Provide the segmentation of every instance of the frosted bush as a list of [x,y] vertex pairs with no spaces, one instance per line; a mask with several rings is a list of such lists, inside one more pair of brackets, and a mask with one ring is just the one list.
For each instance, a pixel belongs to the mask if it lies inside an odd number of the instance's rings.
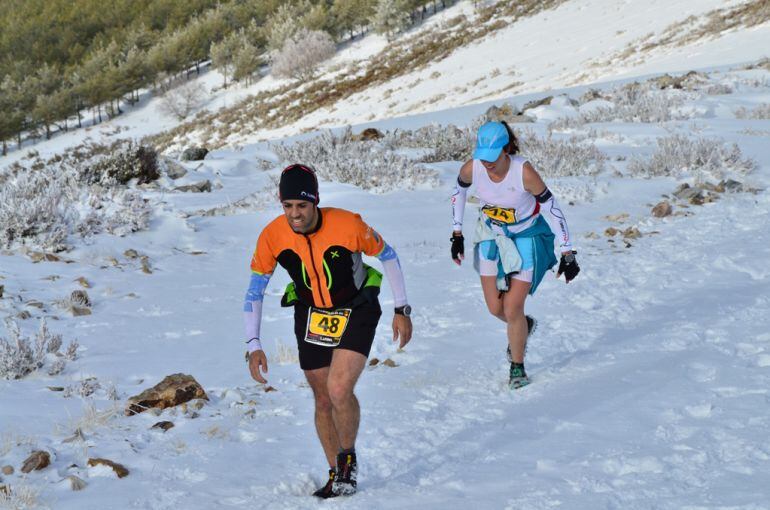
[[98,183],[110,185],[115,181],[120,184],[126,184],[133,179],[137,179],[138,185],[152,182],[160,177],[157,151],[153,148],[142,145],[136,145],[130,141],[123,145],[119,145],[111,154],[88,165],[83,165],[80,171],[80,178],[90,184]]
[[583,139],[575,137],[565,140],[553,138],[550,133],[545,137],[539,137],[534,131],[528,130],[518,137],[522,155],[528,158],[539,173],[544,176],[549,177],[578,176],[595,175],[602,171],[607,157],[591,143]]
[[736,118],[741,119],[750,119],[763,120],[770,119],[770,103],[763,103],[755,108],[750,110],[743,107],[738,108],[735,113]]
[[[148,179],[158,162],[153,150],[128,143],[125,147],[94,147],[90,153],[80,153],[79,149],[45,162],[38,159],[29,168],[21,167],[8,169],[0,178],[0,247],[13,248],[24,245],[55,251],[67,250],[67,238],[72,235],[85,237],[103,232],[122,235],[144,229],[148,226],[152,210],[140,193],[119,183],[127,178]],[[113,156],[104,156],[112,151]]]
[[688,99],[697,97],[692,93],[674,89],[659,90],[650,83],[632,83],[609,91],[604,99],[612,104],[579,111],[576,116],[561,118],[556,120],[550,124],[550,129],[555,130],[575,129],[591,123],[620,121],[624,122],[651,123],[691,119],[694,114],[690,111],[684,111],[680,109]]
[[749,158],[743,158],[739,147],[735,144],[726,144],[723,140],[717,139],[701,138],[691,139],[679,134],[657,139],[657,151],[649,158],[636,156],[629,162],[628,169],[633,176],[651,177],[656,176],[669,176],[680,177],[690,174],[701,180],[711,178],[720,179],[729,171],[745,174],[751,172],[756,166],[756,162]]
[[386,148],[382,143],[375,141],[358,141],[353,138],[351,130],[347,128],[338,136],[329,131],[309,140],[296,142],[291,145],[276,145],[272,148],[285,164],[300,163],[312,165],[321,178],[354,185],[370,191],[384,192],[400,189],[410,189],[420,186],[437,186],[439,182],[436,172],[413,162],[408,158]]
[[433,124],[422,127],[415,131],[405,130],[398,130],[386,133],[383,141],[388,147],[395,149],[404,147],[411,148],[423,148],[429,152],[419,159],[423,162],[454,161],[464,161],[471,158],[475,142],[477,128],[483,123],[483,119],[477,119],[470,126],[463,128],[452,125],[445,126]]
[[77,184],[72,175],[58,175],[53,172],[29,172],[7,179],[0,190],[0,244],[7,249],[17,242],[32,239],[39,245],[55,251],[63,249],[68,232],[67,226],[77,214],[71,207],[73,194],[77,189]]
[[296,34],[286,39],[281,49],[273,58],[272,71],[276,76],[284,78],[292,78],[298,80],[312,79],[321,63],[335,55],[336,48],[330,35],[322,31],[312,31],[301,27]]
[[199,82],[191,81],[169,90],[162,96],[160,107],[163,112],[174,117],[180,121],[187,117],[202,105],[206,94],[206,89]]
[[10,319],[5,321],[10,340],[0,336],[0,378],[7,379],[20,379],[46,365],[47,360],[51,359],[49,373],[54,376],[63,370],[67,360],[75,359],[77,347],[76,341],[71,343],[65,354],[61,354],[62,339],[61,335],[54,335],[48,330],[45,319],[41,320],[40,327],[34,339],[23,336],[16,322]]

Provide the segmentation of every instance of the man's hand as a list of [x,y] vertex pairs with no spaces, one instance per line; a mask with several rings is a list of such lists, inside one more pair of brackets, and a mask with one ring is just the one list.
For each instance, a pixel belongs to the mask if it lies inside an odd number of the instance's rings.
[[249,368],[252,378],[256,381],[263,384],[267,383],[266,379],[262,376],[262,372],[267,374],[268,370],[268,365],[266,356],[263,350],[258,350],[253,352],[249,356]]
[[393,331],[393,340],[394,342],[400,339],[400,343],[399,348],[402,349],[411,340],[412,334],[412,323],[410,318],[404,315],[398,314],[394,314],[392,325]]

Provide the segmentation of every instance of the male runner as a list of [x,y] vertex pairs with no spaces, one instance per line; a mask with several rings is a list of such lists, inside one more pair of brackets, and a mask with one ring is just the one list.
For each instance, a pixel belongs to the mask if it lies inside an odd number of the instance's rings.
[[244,307],[249,354],[249,369],[254,380],[264,384],[269,365],[259,339],[262,305],[266,286],[277,264],[286,269],[292,279],[282,299],[282,306],[294,306],[294,328],[299,350],[299,361],[314,394],[316,430],[330,467],[328,482],[313,494],[318,497],[327,498],[356,493],[357,464],[355,446],[360,417],[360,407],[354,392],[355,385],[366,364],[381,313],[378,297],[382,274],[363,263],[361,254],[378,257],[393,291],[395,307],[392,324],[394,341],[399,340],[402,349],[412,336],[411,308],[407,303],[404,279],[396,252],[357,214],[338,208],[319,208],[318,184],[314,170],[306,165],[295,164],[283,169],[278,189],[284,213],[267,225],[260,235],[251,263],[252,276]]

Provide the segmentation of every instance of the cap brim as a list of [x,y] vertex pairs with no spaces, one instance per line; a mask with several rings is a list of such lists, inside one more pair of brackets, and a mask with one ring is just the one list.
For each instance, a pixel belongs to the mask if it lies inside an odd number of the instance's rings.
[[500,155],[502,148],[477,148],[473,154],[473,159],[482,160],[492,162],[497,160]]

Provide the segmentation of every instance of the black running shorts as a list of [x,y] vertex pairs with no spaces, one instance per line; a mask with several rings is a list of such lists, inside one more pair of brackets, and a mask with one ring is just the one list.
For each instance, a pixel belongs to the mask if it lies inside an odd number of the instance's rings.
[[309,307],[301,303],[297,303],[294,307],[295,333],[298,345],[300,367],[304,370],[312,370],[330,366],[334,349],[346,349],[361,353],[367,358],[370,352],[379,320],[382,313],[379,301],[375,298],[374,303],[366,302],[353,308],[348,321],[338,345],[334,346],[320,345],[307,341]]

